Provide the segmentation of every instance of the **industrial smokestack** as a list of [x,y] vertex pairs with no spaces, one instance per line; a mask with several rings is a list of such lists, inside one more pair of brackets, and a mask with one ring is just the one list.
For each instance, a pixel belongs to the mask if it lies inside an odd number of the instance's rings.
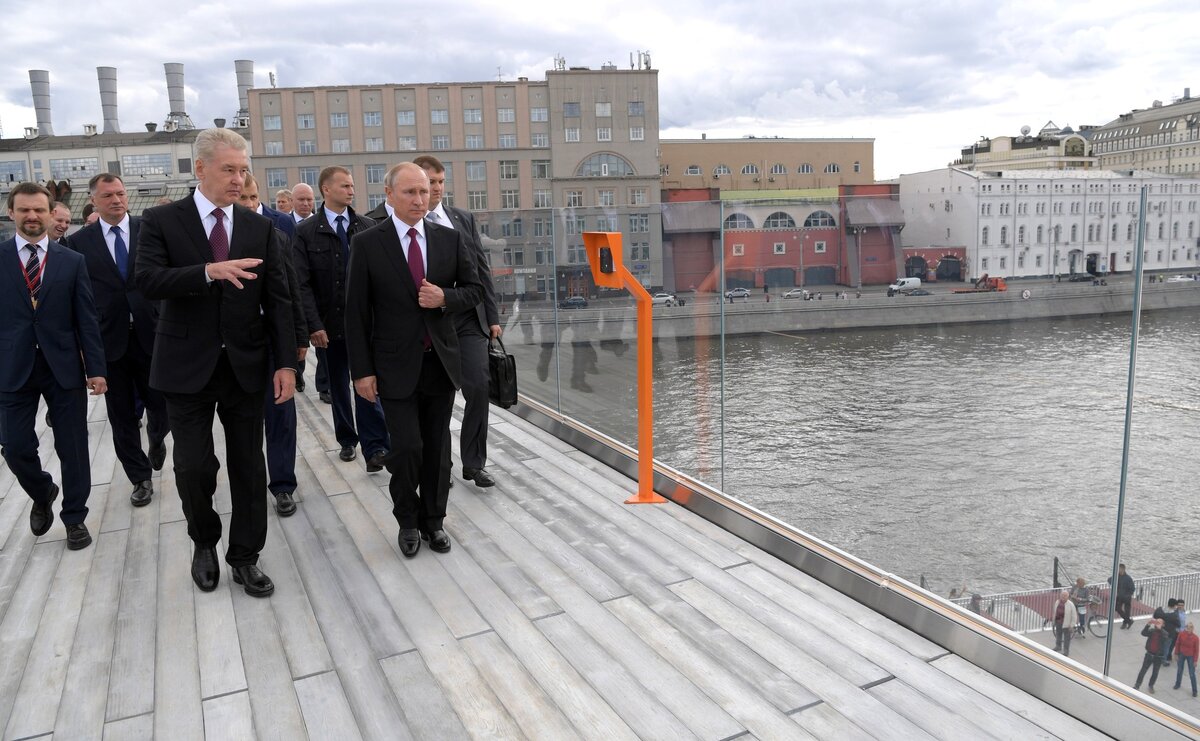
[[185,110],[184,64],[179,63],[164,63],[170,108],[168,116],[164,125],[164,130],[171,131],[178,129],[195,129],[194,125]]
[[249,116],[248,101],[248,91],[253,87],[254,77],[254,62],[250,60],[235,60],[235,69],[237,82],[239,101],[239,110],[237,114],[238,118]]
[[117,83],[116,68],[110,67],[97,67],[97,71],[103,115],[103,133],[120,133],[118,118],[117,93]]
[[37,132],[39,136],[53,136],[52,129],[49,84],[49,72],[45,70],[28,70],[36,116],[37,126]]

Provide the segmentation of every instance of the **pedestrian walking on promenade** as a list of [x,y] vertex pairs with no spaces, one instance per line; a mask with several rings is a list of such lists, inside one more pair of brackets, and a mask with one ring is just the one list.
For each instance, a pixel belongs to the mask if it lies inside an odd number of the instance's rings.
[[1147,638],[1145,645],[1145,653],[1142,665],[1134,685],[1134,690],[1140,690],[1142,682],[1148,669],[1152,670],[1148,686],[1149,693],[1154,695],[1154,687],[1159,672],[1163,647],[1169,639],[1167,634],[1163,627],[1163,619],[1152,618],[1143,629],[1141,634]]
[[1133,578],[1127,574],[1125,564],[1119,564],[1117,584],[1117,593],[1115,607],[1116,612],[1122,619],[1121,629],[1128,629],[1133,623],[1131,616],[1131,605],[1136,589]]
[[1200,660],[1200,637],[1195,632],[1193,623],[1188,622],[1184,631],[1178,634],[1175,645],[1175,652],[1178,662],[1177,675],[1173,689],[1180,689],[1184,669],[1186,664],[1192,688],[1192,696],[1197,698],[1197,685],[1195,667],[1197,660]]
[[1070,645],[1075,627],[1078,623],[1078,615],[1074,606],[1069,599],[1069,594],[1068,590],[1062,590],[1054,609],[1054,623],[1055,645],[1054,650],[1060,652],[1065,656],[1069,656]]

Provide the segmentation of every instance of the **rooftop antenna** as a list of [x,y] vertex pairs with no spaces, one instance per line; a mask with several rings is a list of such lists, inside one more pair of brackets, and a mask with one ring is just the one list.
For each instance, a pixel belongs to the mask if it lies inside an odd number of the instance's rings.
[[276,75],[273,71],[269,73],[269,83],[272,89],[276,87]]
[[565,58],[561,55],[556,54],[554,57],[554,71],[565,71],[566,67],[566,62]]
[[497,78],[499,82],[503,82],[503,78],[501,68],[500,66],[497,66]]

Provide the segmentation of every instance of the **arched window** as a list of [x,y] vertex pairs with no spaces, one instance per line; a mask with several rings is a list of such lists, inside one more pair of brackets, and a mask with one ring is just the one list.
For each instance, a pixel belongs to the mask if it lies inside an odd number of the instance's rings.
[[856,160],[853,164],[853,173],[861,173],[861,162]]
[[783,164],[777,163],[771,167],[770,174],[773,175],[787,175],[787,170]]
[[1036,232],[1036,244],[1043,244],[1044,231],[1044,227],[1042,225],[1038,225]]
[[1001,226],[1000,233],[1000,245],[1007,245],[1008,230],[1007,226]]
[[635,171],[629,163],[618,155],[607,153],[591,155],[578,167],[575,173],[576,177],[613,177],[634,175]]
[[1157,238],[1160,240],[1164,238],[1164,223],[1159,221],[1157,233],[1158,234]]
[[1113,222],[1111,230],[1111,235],[1110,239],[1115,242],[1118,238],[1118,224],[1114,223]]
[[1195,222],[1188,222],[1188,232],[1187,237],[1190,239],[1194,237],[1194,232]]
[[1018,227],[1018,231],[1017,244],[1024,244],[1026,240],[1026,228],[1023,224]]
[[783,212],[774,212],[768,216],[764,223],[764,227],[769,229],[773,228],[777,229],[784,228],[795,228],[795,221],[791,216]]
[[985,246],[988,245],[989,239],[989,227],[983,226],[981,233],[981,244]]
[[1061,225],[1055,225],[1053,229],[1053,239],[1055,244],[1058,244],[1061,240]]
[[1132,221],[1127,228],[1127,232],[1126,241],[1133,241],[1134,228],[1134,224]]
[[835,163],[830,163],[825,167],[824,172],[827,174],[833,174],[840,173],[840,166]]
[[1179,237],[1180,228],[1180,223],[1176,221],[1173,223],[1172,232],[1172,239],[1178,239]]
[[1070,242],[1076,242],[1078,239],[1078,224],[1072,224],[1071,227],[1070,238]]
[[731,172],[730,168],[726,165],[720,164],[714,168],[713,172],[714,176],[729,175]]
[[741,170],[741,175],[755,175],[759,174],[759,170],[757,166],[753,163],[745,164]]
[[724,222],[724,229],[753,229],[754,225],[751,219],[746,215],[739,213],[734,213],[727,217]]
[[686,173],[688,175],[702,175],[702,170],[700,166],[695,164],[687,166]]
[[832,227],[836,225],[834,218],[829,212],[823,211],[814,211],[805,220],[804,227],[808,228],[821,227]]
[[812,174],[814,170],[813,169],[812,165],[808,163],[803,163],[799,168],[799,173],[804,174]]

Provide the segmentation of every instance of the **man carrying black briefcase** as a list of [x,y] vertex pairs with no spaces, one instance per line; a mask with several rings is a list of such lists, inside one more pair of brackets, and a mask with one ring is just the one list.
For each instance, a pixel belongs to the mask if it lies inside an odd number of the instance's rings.
[[489,343],[488,363],[489,367],[489,400],[503,408],[509,408],[517,403],[517,384],[515,360],[514,356],[507,353],[502,341],[498,337]]

